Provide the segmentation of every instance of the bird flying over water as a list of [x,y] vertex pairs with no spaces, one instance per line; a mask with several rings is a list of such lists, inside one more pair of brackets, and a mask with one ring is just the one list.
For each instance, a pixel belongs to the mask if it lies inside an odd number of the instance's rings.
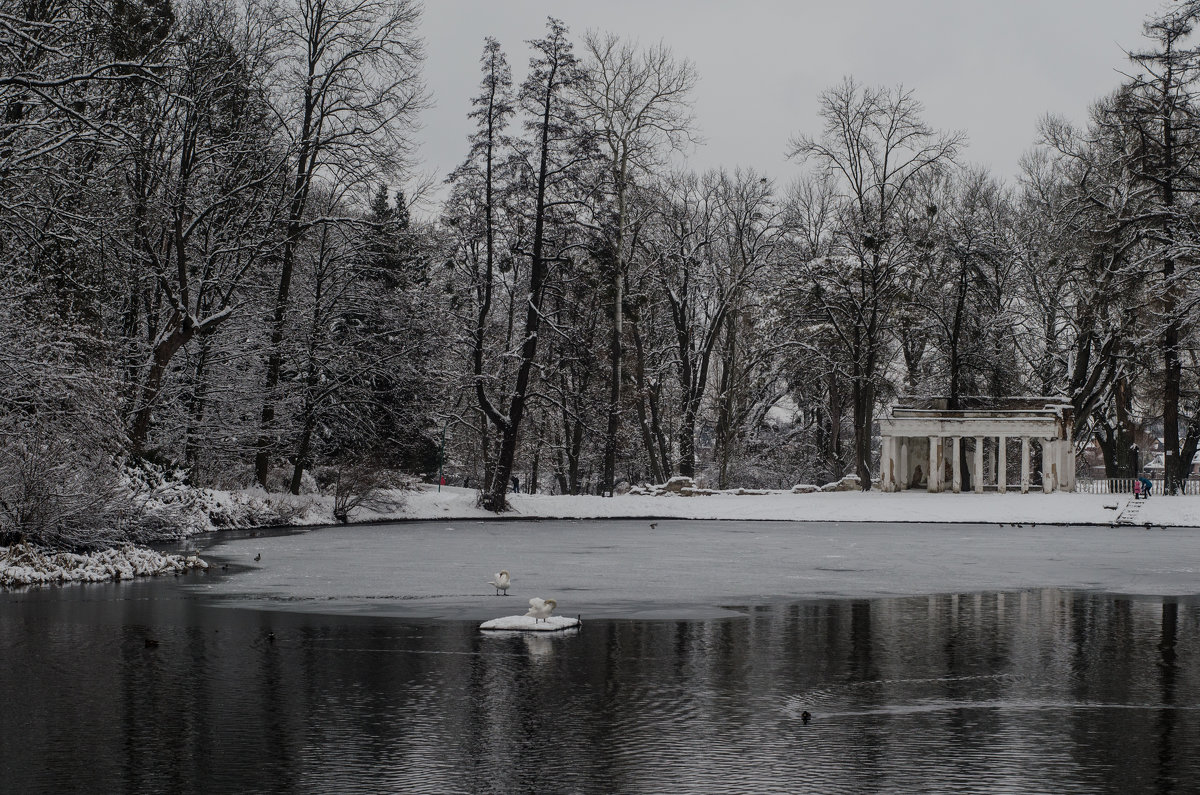
[[535,596],[529,600],[530,607],[526,615],[535,618],[535,624],[538,620],[547,621],[557,604],[556,600],[552,599],[548,599],[544,600]]
[[496,588],[496,595],[501,595],[501,591],[505,597],[510,586],[510,576],[507,570],[503,570],[494,575],[494,580],[488,582]]

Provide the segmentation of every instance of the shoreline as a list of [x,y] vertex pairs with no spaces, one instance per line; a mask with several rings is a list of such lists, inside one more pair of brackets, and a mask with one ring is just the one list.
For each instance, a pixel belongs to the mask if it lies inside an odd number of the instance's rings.
[[[351,526],[377,526],[446,521],[509,524],[513,523],[637,521],[749,521],[769,523],[831,523],[862,526],[979,525],[994,527],[1076,527],[1148,529],[1162,530],[1200,528],[1200,496],[1159,496],[1137,503],[1136,521],[1118,521],[1132,501],[1131,495],[1013,493],[999,494],[855,491],[813,493],[773,492],[749,494],[580,496],[514,493],[509,512],[498,515],[475,506],[475,489],[421,484],[417,488],[393,493],[393,511],[358,510],[347,524],[333,520],[331,499],[320,495],[269,495],[250,492],[217,492],[215,503],[228,512],[230,506],[246,506],[245,515],[229,514],[233,521],[220,527],[207,520],[181,525],[178,538],[106,548],[82,556],[29,545],[37,554],[20,557],[17,546],[0,548],[0,587],[11,588],[156,576],[178,572],[190,557],[161,551],[197,538],[215,542],[261,532],[287,534]],[[136,563],[119,559],[136,552]],[[272,515],[282,522],[260,521]],[[263,506],[274,506],[275,511],[262,512]]]

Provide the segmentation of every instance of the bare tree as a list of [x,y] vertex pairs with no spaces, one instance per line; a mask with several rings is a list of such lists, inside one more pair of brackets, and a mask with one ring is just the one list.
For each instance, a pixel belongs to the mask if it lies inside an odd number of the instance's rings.
[[836,231],[836,255],[814,265],[810,274],[815,289],[821,294],[824,315],[848,355],[854,419],[855,466],[864,490],[871,487],[872,428],[879,380],[888,362],[887,343],[894,302],[910,257],[910,245],[903,234],[902,221],[919,179],[926,173],[951,165],[965,137],[960,133],[937,132],[922,120],[922,107],[909,89],[863,88],[850,79],[820,95],[820,113],[825,125],[820,138],[802,135],[793,138],[789,156],[814,163],[821,172],[835,177],[842,193],[841,221]]
[[[510,151],[505,132],[514,110],[510,67],[499,43],[490,37],[486,40],[481,60],[481,93],[472,100],[473,109],[469,115],[477,123],[466,162],[453,172],[447,180],[456,186],[449,207],[447,222],[454,230],[463,271],[469,285],[474,308],[473,329],[470,345],[472,388],[479,410],[484,417],[479,448],[485,462],[490,461],[487,410],[489,403],[485,373],[488,328],[491,323],[498,264],[499,227],[507,176],[511,176],[511,168],[507,168]],[[490,466],[485,465],[483,491],[490,492],[494,473]],[[506,260],[504,271],[512,270]]]
[[279,161],[272,149],[273,130],[266,124],[267,108],[258,89],[269,63],[264,34],[253,19],[245,19],[220,3],[197,3],[183,22],[186,35],[163,91],[148,96],[135,116],[143,125],[125,160],[131,217],[128,242],[130,259],[144,263],[146,289],[154,294],[149,303],[131,295],[123,322],[126,328],[136,328],[140,303],[153,307],[143,320],[149,348],[148,362],[140,367],[131,408],[130,440],[133,451],[143,451],[166,373],[175,355],[194,338],[208,336],[231,317],[247,287],[247,275],[254,272],[272,246],[273,205]]
[[661,164],[668,149],[679,149],[693,141],[690,96],[697,77],[690,61],[676,59],[662,43],[644,50],[611,34],[588,33],[584,39],[588,80],[581,82],[578,99],[581,115],[596,132],[608,175],[604,185],[611,201],[602,224],[612,237],[612,316],[610,393],[602,481],[603,491],[611,496],[614,483],[618,435],[620,426],[623,343],[624,296],[629,254],[627,241],[632,227],[642,220],[631,215],[630,188]]
[[[563,23],[550,17],[545,37],[534,41],[529,74],[519,90],[516,106],[528,136],[503,140],[501,134],[511,108],[507,94],[508,72],[497,44],[485,47],[483,93],[475,101],[479,130],[472,138],[472,153],[466,164],[455,172],[455,189],[446,222],[454,231],[455,259],[468,275],[475,312],[469,348],[474,391],[483,416],[500,437],[495,459],[489,462],[483,502],[492,511],[507,509],[507,494],[521,440],[520,429],[533,400],[537,381],[536,360],[548,347],[540,341],[547,315],[547,299],[556,271],[568,262],[567,252],[577,245],[573,235],[575,208],[589,191],[581,182],[593,158],[591,141],[568,98],[583,77]],[[497,284],[507,291],[510,305],[504,328],[497,328],[488,344],[491,311]],[[503,219],[506,246],[497,246],[498,217]],[[498,202],[496,178],[503,170],[504,201]],[[501,170],[496,160],[500,149],[511,152]],[[487,372],[486,358],[500,363],[495,372]]]
[[[1126,120],[1140,135],[1140,149],[1129,162],[1133,174],[1156,188],[1158,212],[1152,227],[1161,278],[1158,307],[1163,365],[1162,395],[1166,488],[1172,494],[1191,469],[1191,455],[1183,457],[1180,442],[1180,406],[1183,395],[1183,343],[1190,326],[1180,310],[1185,303],[1185,281],[1193,272],[1191,264],[1196,246],[1186,234],[1193,223],[1190,206],[1195,202],[1184,198],[1200,193],[1200,125],[1194,99],[1196,82],[1200,74],[1200,58],[1185,46],[1200,16],[1200,5],[1185,2],[1150,18],[1144,26],[1145,35],[1153,44],[1152,50],[1130,53],[1130,60],[1146,73],[1133,78],[1128,97],[1132,112]],[[1187,435],[1200,438],[1200,417],[1187,424],[1198,426]]]
[[1024,159],[1023,195],[1015,227],[1013,254],[1023,276],[1024,310],[1018,318],[1020,347],[1032,369],[1031,380],[1042,393],[1064,390],[1074,405],[1074,438],[1085,441],[1095,435],[1105,452],[1106,469],[1114,476],[1131,476],[1134,470],[1131,375],[1142,366],[1139,339],[1146,333],[1143,226],[1153,215],[1154,186],[1136,183],[1128,167],[1129,147],[1137,148],[1139,137],[1122,120],[1120,92],[1096,104],[1092,111],[1092,122],[1084,131],[1051,116],[1042,121],[1040,147]]
[[308,201],[314,186],[324,180],[342,186],[355,182],[367,189],[382,175],[399,170],[412,146],[408,135],[418,111],[426,104],[426,92],[418,76],[423,53],[416,31],[421,7],[413,0],[295,0],[284,7],[279,20],[283,33],[282,76],[276,99],[288,135],[289,177],[282,226],[278,284],[270,325],[270,345],[265,374],[265,389],[255,461],[255,477],[265,488],[276,437],[274,425],[290,291],[298,247],[314,224],[336,220],[311,216]]

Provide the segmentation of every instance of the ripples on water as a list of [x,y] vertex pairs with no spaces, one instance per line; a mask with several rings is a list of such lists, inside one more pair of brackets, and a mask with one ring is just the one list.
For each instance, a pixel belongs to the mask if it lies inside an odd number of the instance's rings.
[[127,584],[12,594],[0,603],[0,688],[0,780],[10,792],[429,792],[755,792],[1017,792],[1076,793],[1185,792],[1198,781],[1197,606],[1054,591],[804,603],[767,608],[737,607],[747,618],[700,621],[596,621],[572,636],[480,633],[475,622],[416,622],[222,609],[182,597],[166,583]]

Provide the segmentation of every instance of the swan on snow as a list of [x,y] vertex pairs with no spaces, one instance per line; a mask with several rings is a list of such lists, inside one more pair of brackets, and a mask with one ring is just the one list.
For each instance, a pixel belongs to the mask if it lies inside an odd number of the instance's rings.
[[529,600],[530,607],[526,615],[535,619],[535,623],[539,620],[547,621],[557,604],[556,600],[552,599],[545,600],[535,597]]

